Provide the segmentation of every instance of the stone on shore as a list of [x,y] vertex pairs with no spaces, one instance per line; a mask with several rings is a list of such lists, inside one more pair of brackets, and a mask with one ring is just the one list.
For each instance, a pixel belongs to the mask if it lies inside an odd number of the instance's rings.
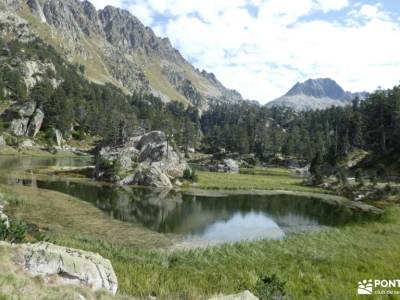
[[26,244],[16,245],[16,260],[30,275],[43,277],[47,281],[57,284],[77,284],[87,286],[94,290],[105,289],[114,295],[116,294],[118,286],[118,281],[110,261],[97,254],[80,250],[59,246],[45,242],[34,244]]

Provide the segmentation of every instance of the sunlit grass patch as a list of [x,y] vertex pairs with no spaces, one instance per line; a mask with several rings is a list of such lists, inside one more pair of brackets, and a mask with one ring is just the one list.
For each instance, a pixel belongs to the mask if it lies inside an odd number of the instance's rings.
[[242,173],[236,174],[198,171],[198,181],[195,187],[209,189],[224,189],[267,190],[281,190],[307,192],[324,193],[328,193],[330,192],[319,188],[310,187],[303,184],[303,178],[294,175],[287,169],[276,168],[266,169],[254,169],[242,170]]

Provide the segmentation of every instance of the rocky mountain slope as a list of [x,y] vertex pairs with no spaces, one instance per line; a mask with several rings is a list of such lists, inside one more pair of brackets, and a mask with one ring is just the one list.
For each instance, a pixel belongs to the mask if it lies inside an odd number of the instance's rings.
[[1,15],[0,19],[1,29],[19,38],[35,35],[50,44],[70,62],[85,66],[85,75],[91,80],[98,83],[111,83],[121,88],[128,93],[148,93],[159,97],[166,102],[174,100],[187,104],[191,104],[203,110],[207,108],[210,103],[215,101],[234,102],[242,100],[241,96],[238,92],[225,88],[214,75],[194,68],[171,44],[169,40],[160,38],[155,35],[151,28],[145,26],[135,17],[127,11],[109,6],[98,12],[89,1],[69,0],[0,0]]
[[349,104],[354,98],[358,97],[364,100],[367,94],[365,92],[359,93],[353,93],[345,91],[334,80],[327,78],[321,78],[319,79],[309,79],[302,83],[297,83],[283,96],[267,104],[268,107],[289,107],[298,111],[308,110],[323,109],[333,106],[343,106]]

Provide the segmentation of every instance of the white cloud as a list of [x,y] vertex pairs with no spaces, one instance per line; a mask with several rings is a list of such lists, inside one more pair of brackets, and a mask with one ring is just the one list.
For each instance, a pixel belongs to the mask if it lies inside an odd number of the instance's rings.
[[[276,98],[284,93],[297,81],[303,81],[310,77],[331,77],[345,88],[353,91],[372,90],[378,86],[391,87],[400,81],[400,25],[394,13],[385,11],[382,4],[361,1],[357,2],[346,0],[166,0],[126,0],[125,6],[148,25],[152,25],[157,33],[169,37],[174,45],[198,67],[215,73],[226,86],[237,89],[246,97],[264,102]],[[335,19],[324,18],[325,13],[335,12]]]
[[373,5],[365,4],[367,5],[362,5],[360,9],[359,8],[358,16],[361,16],[370,19],[380,18],[383,19],[387,19],[389,18],[388,14],[383,11],[381,11],[380,6],[382,5],[376,4],[378,5]]
[[102,9],[106,6],[109,5],[117,7],[122,7],[123,5],[123,1],[121,0],[90,0],[91,3],[98,9]]
[[319,7],[322,11],[327,12],[333,10],[340,10],[348,6],[349,4],[349,0],[317,0],[317,3]]
[[148,26],[152,25],[152,24],[154,20],[154,14],[152,10],[144,3],[142,2],[143,3],[138,3],[131,5],[130,5],[126,8],[135,16],[141,20],[144,24]]

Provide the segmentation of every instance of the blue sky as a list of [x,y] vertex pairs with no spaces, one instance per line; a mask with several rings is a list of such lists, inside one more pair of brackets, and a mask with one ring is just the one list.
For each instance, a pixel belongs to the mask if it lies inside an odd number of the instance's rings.
[[335,80],[347,90],[354,91],[372,91],[379,87],[388,88],[400,83],[400,0],[365,0],[361,1],[343,0],[93,0],[96,8],[102,8],[107,4],[127,9],[145,24],[153,28],[159,36],[169,37],[173,45],[192,63],[197,67],[214,73],[226,87],[237,89],[244,97],[257,100],[264,103],[282,95],[295,83],[309,78],[330,77]]

